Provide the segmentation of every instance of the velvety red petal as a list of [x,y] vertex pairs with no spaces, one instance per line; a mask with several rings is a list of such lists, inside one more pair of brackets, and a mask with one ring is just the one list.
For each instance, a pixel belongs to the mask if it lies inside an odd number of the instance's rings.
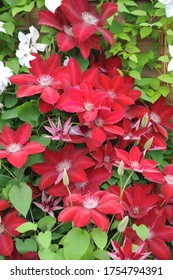
[[152,239],[148,241],[150,246],[149,251],[152,251],[153,255],[159,260],[170,260],[171,258],[171,253],[169,248],[165,243],[164,241],[157,239]]
[[11,237],[11,236],[4,232],[4,234],[3,232],[0,236],[0,255],[5,256],[10,256],[13,250],[14,246],[13,241]]
[[109,42],[111,46],[114,44],[114,38],[113,34],[109,31],[101,27],[98,27],[97,25],[97,31],[99,31],[106,40],[107,41]]
[[75,48],[75,47],[77,43],[76,39],[75,38],[64,33],[61,32],[57,34],[56,37],[56,41],[59,48],[62,52],[65,52],[70,50],[74,48]]
[[15,143],[18,143],[22,145],[26,143],[29,139],[31,136],[31,125],[26,123],[26,124],[21,125],[16,131],[15,133],[15,137],[16,141]]
[[1,199],[0,202],[0,211],[4,210],[10,207],[10,205],[6,199]]
[[8,144],[14,143],[15,139],[15,131],[7,126],[5,125],[4,124],[2,131],[0,135],[0,144],[2,144],[3,146],[10,145]]
[[74,216],[78,210],[79,212],[81,208],[80,206],[71,206],[73,207],[68,207],[62,210],[58,216],[58,222],[69,222],[73,221]]
[[99,17],[99,24],[104,25],[105,21],[111,16],[115,13],[117,12],[118,8],[117,4],[108,2],[103,4],[102,3],[101,10]]
[[27,143],[23,148],[23,150],[27,151],[28,154],[35,154],[40,153],[44,151],[45,151],[45,146],[37,142],[30,142],[32,143]]
[[82,208],[78,211],[76,211],[76,212],[73,219],[74,225],[77,227],[83,227],[89,224],[91,220],[91,215],[90,210],[80,207]]
[[54,171],[47,173],[42,176],[39,184],[39,189],[42,190],[46,189],[47,188],[53,184],[54,184],[59,174],[57,173],[59,172],[52,172]]
[[130,151],[129,153],[129,157],[130,161],[135,161],[139,162],[141,155],[139,148],[137,146],[133,146]]
[[173,164],[169,164],[163,168],[163,173],[167,175],[173,175]]
[[76,22],[80,21],[82,20],[79,11],[78,13],[78,9],[76,9],[76,5],[72,6],[74,5],[71,5],[71,2],[63,1],[61,5],[61,9],[66,17],[67,17],[69,21],[73,23]]
[[38,13],[39,17],[39,24],[55,28],[59,30],[62,30],[62,26],[58,20],[57,14],[52,13],[51,11],[45,10],[43,11],[42,11]]
[[94,127],[92,130],[92,137],[93,141],[97,144],[95,145],[101,146],[106,139],[106,136],[102,128],[101,130],[99,127]]
[[88,24],[84,22],[81,22],[73,24],[72,30],[74,34],[75,37],[79,43],[79,44],[87,40],[90,36],[94,34],[96,30],[96,26],[94,25]]
[[77,168],[70,168],[69,171],[67,171],[69,178],[71,182],[87,182],[87,177],[84,171],[84,170],[79,167]]
[[6,158],[9,154],[9,152],[1,150],[0,151],[0,159]]
[[30,96],[41,93],[43,88],[41,87],[43,86],[37,85],[30,85],[28,86],[20,86],[17,91],[16,93],[17,97],[21,98],[24,97]]
[[68,69],[70,76],[71,85],[74,86],[79,82],[81,81],[82,77],[82,72],[80,67],[78,63],[74,58],[70,58],[69,62],[68,63]]
[[20,151],[13,153],[12,153],[7,156],[7,160],[14,166],[17,168],[21,168],[26,162],[28,158],[28,153],[25,151],[20,150]]
[[91,218],[96,225],[104,231],[106,231],[109,225],[109,219],[103,214],[94,209],[92,209],[91,212]]
[[58,91],[50,87],[45,87],[42,91],[40,98],[45,102],[49,104],[53,105],[57,102],[59,98],[59,94]]
[[164,178],[162,174],[158,169],[158,171],[156,170],[152,170],[151,172],[143,171],[142,173],[144,177],[150,181],[158,183],[162,183],[164,182]]
[[32,75],[37,77],[38,78],[42,75],[44,74],[45,67],[45,63],[43,59],[40,55],[36,53],[32,53],[32,56],[33,54],[36,58],[34,60],[30,61],[30,64],[31,68],[29,68],[29,70]]
[[41,99],[39,101],[39,108],[42,113],[47,113],[53,110],[54,106],[45,102]]
[[110,200],[112,201],[105,201],[101,203],[97,206],[97,209],[101,212],[105,214],[112,214],[123,213],[124,211],[124,209],[122,205],[116,202],[116,200],[114,201]]
[[53,76],[55,71],[58,68],[56,67],[60,67],[61,63],[61,59],[59,55],[57,54],[52,54],[45,62],[46,73],[51,74],[49,75]]
[[12,83],[19,86],[28,84],[32,84],[36,83],[37,80],[36,77],[34,77],[28,74],[19,74],[17,75],[11,76],[9,79],[11,83]]

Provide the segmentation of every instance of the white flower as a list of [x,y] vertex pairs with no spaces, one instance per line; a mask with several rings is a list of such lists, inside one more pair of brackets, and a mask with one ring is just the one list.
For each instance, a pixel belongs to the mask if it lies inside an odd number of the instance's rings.
[[0,32],[2,32],[6,33],[5,29],[3,27],[4,23],[0,21]]
[[168,71],[172,71],[173,69],[173,46],[171,45],[169,45],[169,52],[172,58],[168,64]]
[[36,53],[39,51],[43,52],[45,49],[47,45],[45,44],[37,43],[37,41],[39,38],[39,33],[37,29],[33,26],[32,25],[29,29],[30,33],[29,33],[25,35],[24,33],[20,32],[19,31],[18,38],[20,42],[18,48],[17,52],[16,50],[16,55],[19,59],[19,63],[23,66],[24,65],[28,67],[29,68],[31,67],[29,62],[34,59],[35,59],[35,56],[32,56],[32,53]]
[[45,5],[47,8],[49,10],[54,13],[57,7],[58,8],[61,4],[62,0],[45,0]]
[[0,62],[0,94],[4,91],[8,84],[10,84],[9,77],[11,77],[13,74],[11,69],[3,65],[5,64],[1,61]]
[[173,16],[173,0],[159,0],[159,2],[167,6],[166,7],[165,10],[166,8],[166,15],[168,18]]

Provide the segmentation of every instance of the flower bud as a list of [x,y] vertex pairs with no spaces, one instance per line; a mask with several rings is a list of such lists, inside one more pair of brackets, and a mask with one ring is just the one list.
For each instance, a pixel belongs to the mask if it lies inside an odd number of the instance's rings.
[[62,180],[63,178],[63,184],[66,186],[70,185],[69,184],[69,177],[67,172],[66,169],[64,169],[63,176]]
[[148,113],[146,113],[143,117],[141,121],[141,127],[143,128],[147,127],[148,122],[149,118]]
[[154,139],[154,136],[152,137],[146,141],[145,146],[144,144],[144,149],[147,150],[149,150],[150,149]]
[[125,216],[119,223],[117,229],[120,233],[124,232],[128,224],[129,220],[129,216]]
[[119,164],[117,172],[119,176],[123,176],[124,172],[124,162],[121,160]]

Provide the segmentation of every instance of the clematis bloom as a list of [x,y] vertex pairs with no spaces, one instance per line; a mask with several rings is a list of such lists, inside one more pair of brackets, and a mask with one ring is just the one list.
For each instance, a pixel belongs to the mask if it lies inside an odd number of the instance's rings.
[[0,159],[7,158],[7,159],[11,164],[17,168],[21,168],[26,162],[30,154],[35,154],[43,152],[45,150],[45,146],[37,142],[28,142],[29,139],[31,135],[31,125],[29,124],[23,124],[15,131],[7,126],[5,125],[2,130],[2,132],[0,135],[0,144],[3,148],[5,150],[0,150]]

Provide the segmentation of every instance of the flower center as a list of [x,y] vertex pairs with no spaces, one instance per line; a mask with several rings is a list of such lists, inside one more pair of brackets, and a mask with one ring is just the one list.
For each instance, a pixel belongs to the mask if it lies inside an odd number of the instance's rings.
[[72,32],[72,27],[64,25],[64,32],[68,35],[74,37],[73,30]]
[[90,101],[86,101],[88,102],[84,102],[84,104],[83,104],[86,111],[90,112],[91,111],[94,109],[94,104]]
[[113,99],[115,99],[116,95],[114,91],[112,90],[108,90],[107,92],[109,96]]
[[87,182],[83,182],[81,183],[76,183],[75,185],[76,189],[82,190],[80,189],[85,189],[85,187],[89,184]]
[[51,85],[53,81],[53,77],[49,76],[51,75],[43,74],[45,75],[40,76],[38,80],[37,80],[39,84],[43,87],[45,87]]
[[147,239],[152,239],[155,235],[153,231],[149,228],[148,229],[148,235]]
[[10,144],[6,149],[9,153],[13,153],[17,152],[21,150],[21,145],[14,143]]
[[104,124],[104,120],[101,118],[96,118],[95,121],[95,125],[98,126],[103,126]]
[[132,161],[131,163],[131,167],[134,168],[138,168],[139,167],[139,163],[136,161]]
[[140,214],[139,213],[139,206],[134,206],[133,209],[133,213],[136,215]]
[[85,199],[83,203],[83,206],[88,209],[92,209],[97,207],[98,203],[99,203],[98,198],[89,197]]
[[152,121],[156,123],[160,123],[161,121],[161,119],[159,115],[153,112],[151,112],[150,117]]
[[104,162],[109,163],[110,161],[110,157],[109,156],[105,156],[104,158]]
[[173,185],[173,175],[167,175],[163,178],[166,180],[167,184],[172,185]]
[[85,23],[93,25],[97,25],[98,21],[99,21],[98,18],[91,14],[92,13],[86,12],[84,12],[81,14],[82,18],[82,19]]
[[71,165],[71,161],[69,160],[65,160],[57,164],[56,169],[58,172],[61,172],[65,170],[68,171],[70,169]]

